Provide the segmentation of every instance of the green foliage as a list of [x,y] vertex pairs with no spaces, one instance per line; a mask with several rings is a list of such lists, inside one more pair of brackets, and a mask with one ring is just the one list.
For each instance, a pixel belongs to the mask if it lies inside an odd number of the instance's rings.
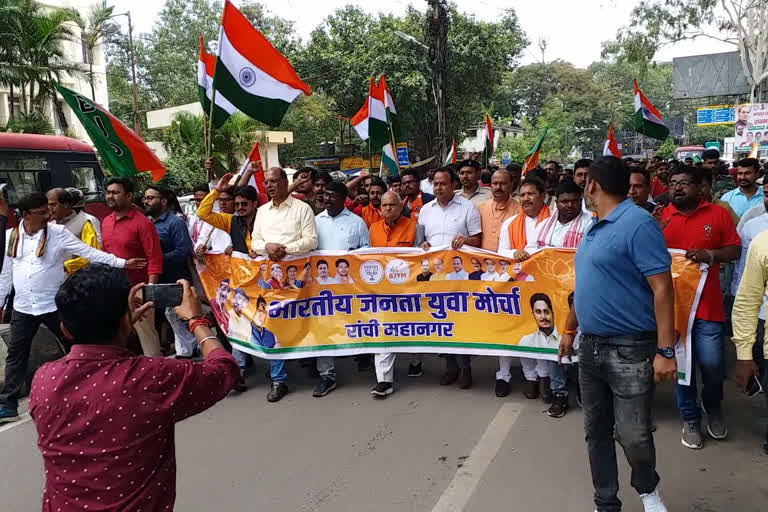
[[692,125],[692,126],[688,131],[688,142],[692,145],[702,145],[709,141],[720,141],[722,146],[724,137],[733,137],[734,133],[733,125],[725,125],[703,126]]
[[316,93],[310,96],[302,96],[289,108],[279,128],[281,130],[293,132],[294,140],[293,144],[279,145],[279,152],[281,165],[297,168],[302,165],[302,158],[318,155],[322,143],[335,141],[338,134],[339,122],[331,116],[333,105],[329,98],[321,93]]
[[34,134],[54,134],[54,129],[49,119],[44,114],[37,110],[21,114],[16,116],[7,123],[6,127],[6,131],[10,132]]
[[664,159],[668,159],[673,157],[676,147],[677,147],[672,138],[667,138],[657,150],[656,155]]

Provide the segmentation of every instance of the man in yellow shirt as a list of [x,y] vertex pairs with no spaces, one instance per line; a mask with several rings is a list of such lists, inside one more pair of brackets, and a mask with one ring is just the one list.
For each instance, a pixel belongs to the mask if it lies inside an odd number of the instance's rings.
[[235,214],[213,211],[213,207],[220,194],[230,189],[229,183],[234,175],[230,173],[223,176],[219,181],[216,186],[201,202],[196,213],[199,219],[229,234],[231,239],[232,250],[249,255],[251,251],[251,233],[256,215],[258,202],[258,192],[253,186],[243,186],[236,189],[235,194]]
[[[743,273],[735,299],[732,315],[733,335],[731,339],[736,347],[737,356],[735,380],[740,389],[745,390],[750,379],[754,375],[761,379],[764,389],[768,384],[768,365],[765,360],[768,356],[768,346],[765,342],[765,321],[758,319],[765,295],[768,290],[768,231],[763,231],[755,237],[749,245]],[[768,453],[768,433],[763,449]],[[760,341],[757,345],[756,338]]]

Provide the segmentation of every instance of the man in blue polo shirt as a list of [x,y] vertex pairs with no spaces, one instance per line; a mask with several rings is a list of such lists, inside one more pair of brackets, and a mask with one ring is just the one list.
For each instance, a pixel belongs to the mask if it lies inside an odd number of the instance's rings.
[[737,182],[739,187],[732,190],[724,194],[721,199],[729,204],[734,211],[739,217],[743,216],[746,211],[755,206],[760,205],[763,201],[763,188],[757,185],[757,181],[760,176],[760,164],[758,160],[754,158],[746,158],[741,160],[736,164],[737,168]]
[[585,196],[596,212],[598,219],[582,239],[575,256],[575,276],[574,304],[561,337],[559,358],[571,355],[575,331],[579,325],[583,334],[579,349],[580,379],[587,445],[595,492],[595,503],[597,512],[619,512],[622,504],[618,497],[618,475],[615,440],[621,444],[632,470],[631,483],[640,495],[646,512],[668,512],[656,489],[660,479],[656,471],[655,449],[651,429],[651,407],[655,382],[676,378],[673,284],[670,269],[671,261],[659,224],[644,210],[636,207],[632,199],[628,197],[630,171],[622,160],[606,156],[590,165]]

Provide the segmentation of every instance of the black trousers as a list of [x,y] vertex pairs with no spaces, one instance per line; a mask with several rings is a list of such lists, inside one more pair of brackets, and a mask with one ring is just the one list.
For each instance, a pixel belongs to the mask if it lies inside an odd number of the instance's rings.
[[28,368],[32,342],[41,324],[45,325],[56,338],[62,353],[66,352],[60,341],[62,339],[57,311],[35,316],[13,310],[11,319],[10,338],[6,360],[4,385],[0,397],[0,406],[16,409],[18,405],[18,400],[22,392]]

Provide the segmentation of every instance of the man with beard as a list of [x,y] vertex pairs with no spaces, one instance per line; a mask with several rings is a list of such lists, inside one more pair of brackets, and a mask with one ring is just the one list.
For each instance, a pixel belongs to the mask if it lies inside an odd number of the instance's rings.
[[433,186],[433,182],[434,176],[437,170],[438,169],[434,167],[432,167],[427,170],[427,177],[420,182],[420,190],[424,193],[430,195],[434,194]]
[[319,213],[325,209],[325,200],[324,196],[327,185],[333,181],[331,175],[326,171],[318,171],[315,179],[313,183],[315,200],[314,205],[314,212]]
[[471,160],[464,160],[458,164],[458,173],[462,188],[454,193],[461,196],[478,206],[481,202],[492,199],[492,192],[486,187],[480,187],[481,167],[479,162]]
[[550,247],[557,248],[576,248],[584,234],[591,224],[591,214],[583,211],[581,207],[582,203],[581,190],[573,180],[566,179],[558,187],[556,193],[557,212],[537,227],[534,239],[527,242],[526,250],[530,255],[541,249]]
[[[583,197],[585,187],[589,168],[593,160],[584,158],[577,161],[574,165],[573,180],[580,189]],[[586,206],[586,202],[583,198],[581,207],[584,212],[589,212]]]
[[727,429],[722,410],[723,386],[725,375],[725,366],[723,350],[723,324],[725,320],[719,278],[720,263],[732,262],[740,257],[741,243],[730,215],[722,208],[701,198],[700,189],[701,180],[700,171],[692,167],[681,167],[672,174],[669,182],[671,203],[662,211],[661,224],[668,249],[685,249],[687,258],[696,263],[706,263],[710,266],[696,313],[689,346],[693,363],[689,387],[676,384],[677,403],[684,423],[681,442],[687,448],[700,449],[703,445],[701,430],[701,411],[698,404],[696,366],[701,370],[703,384],[702,401],[708,420],[708,432],[713,439],[721,440],[727,436]]
[[506,169],[510,176],[510,184],[509,189],[511,198],[519,203],[520,202],[519,193],[519,189],[521,181],[522,173],[522,168],[519,164],[511,163],[506,166]]
[[341,258],[336,261],[336,279],[339,284],[353,284],[354,280],[349,274],[349,263],[345,258]]
[[669,164],[662,161],[656,166],[656,174],[651,181],[651,186],[650,195],[656,202],[656,198],[665,194],[668,190],[669,170]]
[[[192,280],[187,261],[192,254],[192,246],[187,227],[183,220],[168,210],[168,190],[153,184],[145,189],[144,200],[145,210],[149,219],[153,222],[159,238],[163,257],[163,273],[160,278],[160,283],[170,284],[182,279]],[[187,328],[186,322],[179,319],[172,307],[167,307],[164,313],[173,331],[177,358],[191,359],[197,346],[195,336]]]
[[649,201],[651,176],[648,171],[639,167],[631,168],[630,181],[630,187],[628,197],[632,198],[636,205],[644,209],[651,214],[656,206],[654,202]]
[[419,187],[419,180],[417,171],[413,169],[409,169],[402,172],[401,185],[404,194],[403,201],[404,210],[410,211],[410,218],[417,221],[421,210],[424,206],[434,199],[435,196],[429,193],[421,191]]
[[[108,180],[106,192],[106,202],[112,213],[102,221],[102,238],[104,251],[123,258],[144,258],[148,266],[138,270],[126,270],[126,276],[132,285],[140,283],[158,283],[163,271],[163,254],[157,232],[152,224],[134,205],[133,200],[134,184],[130,179],[121,177]],[[152,308],[133,325],[139,337],[144,355],[158,356],[162,354],[154,319],[154,309]]]
[[387,190],[386,185],[382,179],[378,177],[372,177],[368,191],[369,199],[369,203],[367,206],[363,207],[361,216],[368,229],[376,222],[382,218],[381,202],[382,196]]
[[757,186],[757,180],[760,176],[760,165],[758,160],[753,158],[745,158],[737,163],[737,180],[739,187],[728,192],[722,196],[722,200],[728,202],[735,213],[741,217],[746,211],[755,206],[762,204],[763,200],[763,189]]
[[518,202],[511,198],[511,189],[512,183],[510,173],[505,170],[498,170],[493,173],[491,183],[492,199],[481,202],[477,206],[481,218],[482,234],[481,249],[497,252],[502,224],[521,210]]
[[225,174],[218,182],[215,187],[203,200],[197,210],[198,217],[208,224],[229,234],[233,251],[251,255],[251,234],[255,221],[258,204],[258,193],[254,187],[247,185],[236,189],[234,196],[234,215],[226,212],[226,205],[218,212],[213,211],[214,203],[223,192],[228,196],[231,189],[229,183],[233,176],[232,174]]

